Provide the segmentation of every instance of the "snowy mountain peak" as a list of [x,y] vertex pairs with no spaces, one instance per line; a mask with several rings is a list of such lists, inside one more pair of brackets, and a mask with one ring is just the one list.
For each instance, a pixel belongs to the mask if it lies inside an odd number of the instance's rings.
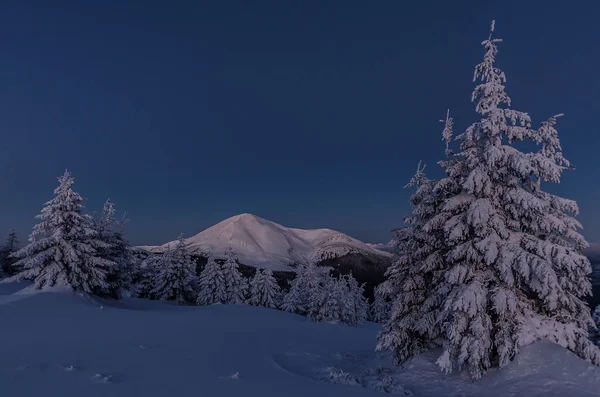
[[[329,229],[316,229],[308,230],[288,228],[281,225],[248,213],[244,213],[228,218],[185,240],[188,247],[193,253],[205,253],[210,252],[218,258],[224,257],[225,250],[230,246],[238,256],[240,262],[248,265],[279,270],[291,270],[295,264],[306,264],[313,261],[338,257],[351,253],[359,253],[382,257],[390,257],[389,253],[382,251],[342,233]],[[140,247],[153,252],[163,252],[172,242],[159,246],[152,247],[148,246]]]

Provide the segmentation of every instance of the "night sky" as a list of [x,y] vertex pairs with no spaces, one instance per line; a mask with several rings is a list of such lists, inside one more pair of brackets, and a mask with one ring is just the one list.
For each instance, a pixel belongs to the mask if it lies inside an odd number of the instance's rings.
[[516,109],[529,112],[536,124],[555,113],[565,113],[558,126],[565,153],[577,169],[564,175],[563,182],[550,191],[578,200],[587,239],[600,242],[600,45],[600,31],[597,26],[600,2],[541,2],[377,1],[221,1],[189,1],[17,2],[1,1],[0,10],[0,239],[13,227],[24,241],[43,203],[51,198],[59,176],[67,167],[76,177],[75,189],[87,198],[86,209],[97,211],[109,196],[129,216],[128,236],[134,244],[156,244],[175,239],[179,232],[191,235],[230,216],[247,211],[290,227],[336,229],[368,242],[386,242],[407,213],[410,190],[402,189],[422,159],[431,178],[442,176],[436,162],[443,157],[440,120],[450,107],[458,133],[476,119],[471,101],[473,67],[482,59],[481,41],[487,38],[490,20],[496,19],[497,35],[503,38],[497,64],[508,76],[507,90]]

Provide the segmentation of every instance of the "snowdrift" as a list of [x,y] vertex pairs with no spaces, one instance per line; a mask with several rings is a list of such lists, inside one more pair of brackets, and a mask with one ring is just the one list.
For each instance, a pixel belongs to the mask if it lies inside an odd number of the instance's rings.
[[218,305],[207,307],[184,307],[162,302],[132,300],[109,302],[63,292],[24,293],[16,294],[14,285],[0,285],[0,314],[2,342],[0,346],[0,395],[13,397],[28,396],[124,396],[165,397],[200,396],[239,397],[374,396],[393,395],[434,396],[597,396],[600,389],[600,369],[586,363],[559,347],[548,342],[538,343],[525,348],[517,360],[501,371],[492,371],[479,382],[472,383],[466,374],[443,375],[435,365],[435,352],[415,359],[403,368],[392,367],[388,356],[374,353],[375,340],[379,327],[375,324],[353,327],[309,322],[306,318],[280,311],[241,305]]

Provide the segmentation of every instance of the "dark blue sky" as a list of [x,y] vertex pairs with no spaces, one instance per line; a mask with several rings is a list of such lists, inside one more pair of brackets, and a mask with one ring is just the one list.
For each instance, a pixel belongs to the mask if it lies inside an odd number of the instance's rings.
[[536,123],[562,111],[559,128],[565,152],[578,170],[566,173],[561,184],[551,190],[579,201],[588,240],[600,241],[600,134],[598,119],[600,108],[600,34],[596,21],[600,6],[597,2],[537,2],[379,1],[217,1],[163,2],[2,2],[0,9],[0,234],[16,228],[24,241],[43,202],[51,198],[57,176],[67,168],[75,174],[77,190],[89,199],[87,209],[97,210],[108,196],[130,216],[129,237],[135,243],[160,243],[174,238],[183,230],[188,236],[236,213],[250,212],[285,225],[303,228],[330,227],[367,241],[388,241],[390,228],[401,225],[410,192],[403,188],[421,159],[432,177],[441,176],[436,162],[444,155],[439,120],[450,107],[459,131],[475,120],[471,100],[473,67],[482,59],[481,41],[487,37],[490,19],[497,19],[497,35],[503,38],[497,63],[506,73],[514,107],[529,112]]

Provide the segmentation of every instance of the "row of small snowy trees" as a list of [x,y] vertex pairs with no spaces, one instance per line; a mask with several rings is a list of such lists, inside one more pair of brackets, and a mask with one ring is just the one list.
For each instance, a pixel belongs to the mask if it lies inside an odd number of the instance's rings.
[[[505,91],[505,75],[495,64],[499,40],[490,36],[483,44],[485,51],[483,62],[476,66],[474,80],[481,79],[471,97],[481,118],[453,139],[453,120],[447,116],[443,136],[447,144],[446,159],[439,163],[447,175],[439,180],[427,179],[421,166],[409,185],[417,189],[411,198],[412,214],[406,218],[406,227],[395,232],[401,255],[387,272],[388,278],[380,290],[393,301],[392,311],[378,338],[378,349],[391,351],[397,363],[401,363],[430,348],[438,346],[443,350],[437,362],[443,371],[466,368],[474,378],[478,378],[493,365],[502,367],[515,357],[521,347],[538,339],[548,339],[563,346],[584,359],[600,366],[600,351],[588,337],[588,328],[593,326],[590,309],[582,298],[591,294],[590,263],[580,251],[588,245],[579,231],[581,225],[574,217],[578,212],[576,202],[543,191],[543,183],[559,183],[563,170],[571,168],[570,163],[564,158],[555,126],[559,115],[551,117],[535,130],[528,114],[510,108],[511,101]],[[523,153],[513,143],[522,141],[533,143],[538,150]],[[459,142],[459,151],[453,152],[449,146],[453,140]]]
[[173,300],[183,304],[211,305],[216,304],[247,304],[283,310],[308,316],[312,321],[333,322],[352,325],[360,324],[366,319],[369,307],[364,296],[364,287],[359,285],[352,275],[333,277],[329,268],[312,265],[300,267],[286,294],[282,293],[271,269],[256,269],[255,276],[248,281],[240,272],[235,254],[230,247],[226,252],[225,262],[220,263],[209,253],[207,263],[197,278],[194,264],[188,252],[184,240],[181,235],[179,240],[173,244],[160,256],[150,256],[145,262],[144,268],[145,276],[142,282],[142,293],[153,299]]
[[[224,263],[217,262],[213,256],[209,254],[207,262],[198,278],[196,274],[196,266],[186,246],[185,239],[181,235],[178,240],[166,249],[162,255],[152,255],[143,262],[142,269],[144,276],[141,282],[141,294],[152,299],[167,300],[172,300],[182,304],[190,304],[207,305],[220,303],[225,304],[232,304],[245,303],[248,299],[248,282],[240,271],[235,254],[230,247],[226,252],[226,258]],[[264,283],[264,273],[258,268],[257,273],[251,284],[251,289],[265,289],[257,283]],[[276,290],[268,293],[276,294]],[[272,273],[268,273],[272,279]],[[274,282],[274,288],[278,285]]]
[[304,315],[314,321],[323,322],[333,322],[351,325],[356,325],[365,321],[368,314],[369,306],[364,296],[364,286],[358,284],[351,274],[333,277],[330,268],[311,265],[300,267],[295,278],[291,283],[289,291],[285,296],[280,309]]

